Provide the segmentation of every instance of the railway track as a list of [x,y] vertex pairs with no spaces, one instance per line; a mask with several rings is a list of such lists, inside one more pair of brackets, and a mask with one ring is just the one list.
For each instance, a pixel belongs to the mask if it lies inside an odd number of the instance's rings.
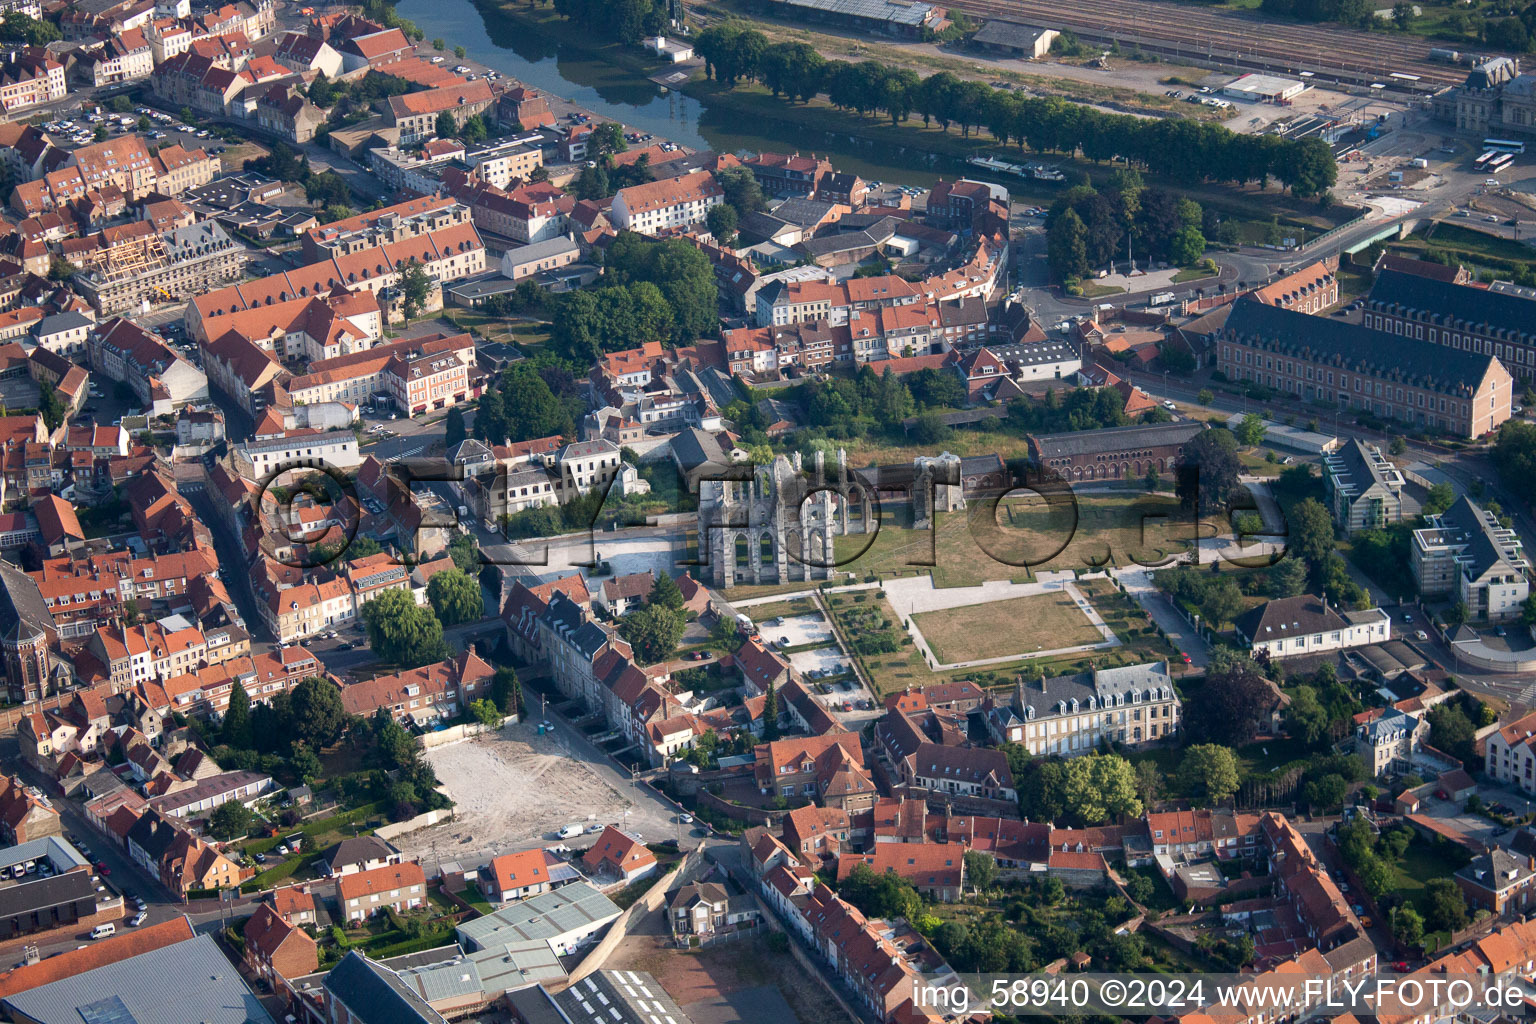
[[[1017,0],[951,0],[950,7],[981,18],[999,18],[1071,31],[1084,41],[1097,45],[1117,44],[1165,57],[1246,70],[1296,75],[1306,70],[1318,78],[1353,85],[1368,85],[1379,82],[1397,90],[1424,93],[1441,86],[1458,84],[1465,79],[1466,69],[1428,60],[1429,42],[1413,36],[1391,37],[1330,25],[1304,25],[1265,21],[1235,13],[1158,0],[1033,0],[1027,5]],[[1395,73],[1420,76],[1416,83],[1389,77]]]

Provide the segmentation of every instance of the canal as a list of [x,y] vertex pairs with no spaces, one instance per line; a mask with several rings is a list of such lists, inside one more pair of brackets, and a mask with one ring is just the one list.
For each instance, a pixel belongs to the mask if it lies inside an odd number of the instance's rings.
[[738,110],[716,109],[678,91],[666,89],[626,68],[612,66],[579,49],[547,37],[536,25],[498,13],[488,1],[482,8],[470,0],[399,0],[395,11],[421,28],[428,39],[442,37],[450,47],[463,44],[469,57],[512,78],[638,130],[675,141],[691,149],[813,152],[828,156],[836,166],[872,179],[928,186],[944,172],[953,177],[960,168],[939,164],[925,171],[930,154],[780,122],[758,120],[746,127]]

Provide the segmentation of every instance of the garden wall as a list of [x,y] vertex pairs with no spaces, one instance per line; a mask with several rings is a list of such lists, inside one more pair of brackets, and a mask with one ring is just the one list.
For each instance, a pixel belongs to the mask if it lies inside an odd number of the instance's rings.
[[518,715],[510,715],[504,717],[500,725],[492,727],[478,722],[467,723],[449,727],[439,731],[425,733],[417,737],[418,746],[427,750],[459,742],[487,732],[497,731],[509,724],[515,724],[520,720]]

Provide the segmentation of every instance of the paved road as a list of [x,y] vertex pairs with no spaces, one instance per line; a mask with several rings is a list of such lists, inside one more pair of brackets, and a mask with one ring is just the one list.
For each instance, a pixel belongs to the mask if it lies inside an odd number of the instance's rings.
[[1189,655],[1193,666],[1203,669],[1209,665],[1210,647],[1174,608],[1152,583],[1150,570],[1137,566],[1110,570],[1111,576],[1123,584],[1126,590],[1151,617],[1177,649]]

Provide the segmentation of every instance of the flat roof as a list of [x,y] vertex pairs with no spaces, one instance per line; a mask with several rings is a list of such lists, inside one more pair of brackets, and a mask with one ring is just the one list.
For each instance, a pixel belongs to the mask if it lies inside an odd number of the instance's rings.
[[1292,88],[1301,88],[1304,84],[1296,79],[1253,73],[1242,76],[1224,86],[1223,90],[1238,91],[1259,95],[1275,95],[1280,94]]
[[465,922],[457,927],[458,934],[466,946],[475,949],[484,949],[496,946],[519,946],[531,940],[550,941],[571,934],[598,928],[617,918],[621,911],[613,902],[588,883],[578,882],[510,905],[490,915]]

